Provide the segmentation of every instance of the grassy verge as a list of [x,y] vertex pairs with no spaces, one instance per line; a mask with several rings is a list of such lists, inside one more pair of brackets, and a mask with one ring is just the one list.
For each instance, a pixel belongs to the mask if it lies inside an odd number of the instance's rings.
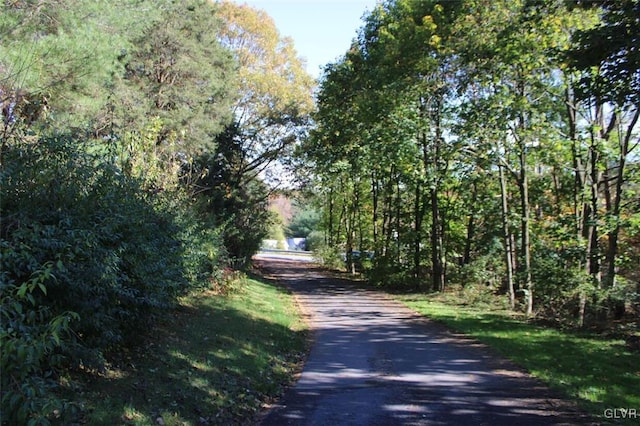
[[306,342],[304,325],[297,312],[291,297],[281,289],[260,281],[245,279],[237,293],[224,297],[211,293],[198,294],[184,299],[178,309],[163,320],[158,328],[154,329],[135,352],[122,355],[122,362],[97,377],[84,378],[82,389],[86,425],[184,425],[245,424],[250,423],[264,403],[279,395],[297,370],[304,354]]
[[[395,296],[411,308],[428,317],[446,324],[485,343],[503,356],[510,359],[567,396],[578,401],[585,409],[606,422],[612,417],[618,417],[615,422],[635,424],[640,420],[640,354],[628,351],[622,340],[606,339],[599,336],[577,334],[536,326],[514,317],[507,311],[457,305],[445,296],[413,294]],[[617,409],[631,409],[638,413],[634,418],[620,419],[625,411],[612,411]]]

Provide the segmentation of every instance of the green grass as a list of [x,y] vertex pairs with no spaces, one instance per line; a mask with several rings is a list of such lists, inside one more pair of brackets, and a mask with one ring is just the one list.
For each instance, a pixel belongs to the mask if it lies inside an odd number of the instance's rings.
[[[395,296],[418,312],[475,338],[488,345],[501,355],[513,361],[567,396],[579,402],[581,406],[605,422],[605,410],[620,408],[636,410],[640,417],[640,354],[628,351],[622,340],[608,339],[600,336],[566,332],[534,325],[514,316],[506,310],[492,310],[485,307],[470,307],[453,304],[449,298],[435,295],[415,294]],[[638,424],[637,418],[629,420],[629,424]]]
[[119,364],[100,376],[85,377],[78,390],[82,397],[86,425],[168,425],[245,424],[253,419],[265,403],[278,396],[300,367],[306,346],[306,327],[299,316],[292,297],[283,290],[261,281],[246,279],[237,294],[223,297],[212,293],[197,294],[183,300],[180,306],[146,337],[142,345],[132,353],[123,354]]

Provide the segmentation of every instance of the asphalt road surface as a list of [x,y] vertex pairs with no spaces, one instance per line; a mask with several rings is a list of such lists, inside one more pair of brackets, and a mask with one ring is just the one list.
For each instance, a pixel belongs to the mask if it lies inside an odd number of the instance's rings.
[[595,424],[592,420],[511,363],[498,357],[481,344],[424,318],[382,294],[325,273],[310,263],[262,256],[256,262],[270,278],[277,279],[291,289],[308,317],[313,334],[313,346],[298,381],[262,418],[261,425],[492,425],[560,425]]

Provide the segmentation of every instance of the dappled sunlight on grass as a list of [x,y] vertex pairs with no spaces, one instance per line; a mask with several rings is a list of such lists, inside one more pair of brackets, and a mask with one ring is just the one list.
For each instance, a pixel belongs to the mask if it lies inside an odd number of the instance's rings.
[[145,415],[134,408],[130,406],[125,406],[122,418],[123,421],[130,422],[136,424],[148,423],[152,423],[151,419],[150,419]]
[[254,280],[247,280],[243,290],[226,297],[210,294],[198,294],[184,299],[176,311],[162,320],[161,325],[146,336],[142,345],[124,359],[116,374],[88,378],[85,406],[89,409],[86,422],[93,425],[154,425],[159,421],[168,426],[175,425],[238,424],[249,422],[267,401],[277,397],[299,367],[306,343],[305,326],[298,315],[291,297],[280,288]]
[[485,312],[481,309],[457,305],[429,299],[430,295],[414,295],[398,296],[406,305],[430,318],[444,323],[453,328],[478,339],[500,354],[512,360],[551,386],[576,399],[594,414],[601,416],[606,408],[619,407],[640,407],[640,354],[631,352],[626,349],[622,340],[606,339],[601,336],[567,332],[533,325],[507,311]]

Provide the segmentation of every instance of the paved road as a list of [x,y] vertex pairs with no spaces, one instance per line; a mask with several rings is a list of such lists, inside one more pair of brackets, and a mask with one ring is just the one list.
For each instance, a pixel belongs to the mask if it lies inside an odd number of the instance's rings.
[[308,315],[314,335],[314,344],[297,384],[288,391],[282,400],[271,408],[262,421],[262,426],[281,425],[533,425],[591,424],[587,418],[569,404],[553,396],[549,390],[506,361],[498,358],[477,342],[454,333],[378,293],[359,287],[348,281],[326,275],[318,268],[307,263],[262,257],[258,262],[271,277],[279,280],[291,289]]

